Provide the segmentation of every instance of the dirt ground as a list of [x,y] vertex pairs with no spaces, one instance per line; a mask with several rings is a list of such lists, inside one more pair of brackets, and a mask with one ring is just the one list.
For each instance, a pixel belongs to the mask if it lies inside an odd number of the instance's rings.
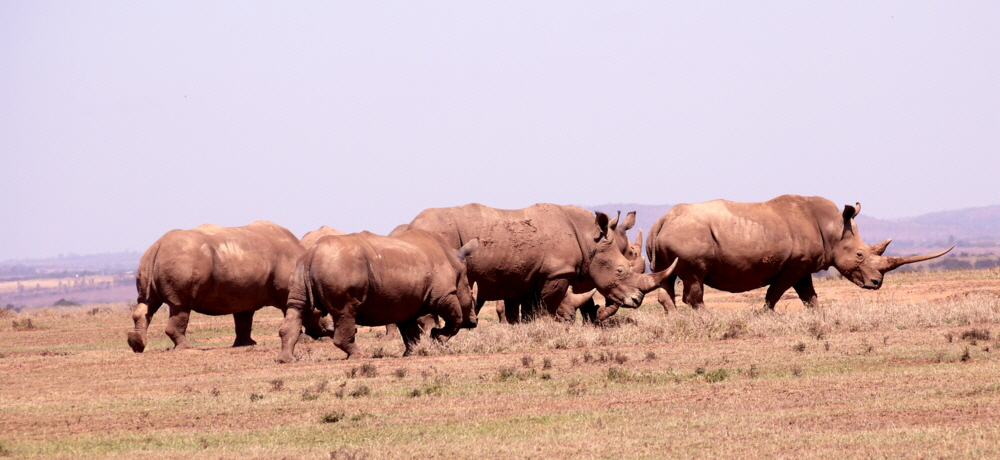
[[384,357],[349,361],[328,340],[299,344],[296,363],[277,365],[279,311],[259,311],[254,327],[255,347],[230,348],[234,336],[232,318],[193,315],[188,334],[195,349],[176,353],[162,331],[166,313],[154,317],[147,353],[132,354],[124,339],[132,324],[127,304],[108,304],[7,315],[0,319],[0,456],[19,458],[716,458],[1000,458],[1000,358],[1000,272],[968,271],[888,276],[883,290],[868,292],[835,277],[816,281],[822,307],[804,310],[795,295],[785,296],[774,313],[762,312],[764,290],[735,294],[707,291],[705,312],[682,307],[667,316],[650,298],[639,310],[624,310],[604,327],[561,324],[549,321],[520,325],[499,324],[487,305],[479,329],[463,331],[446,346],[426,344],[415,357],[400,358],[402,345],[384,338],[383,328],[361,328],[357,340],[367,354]]

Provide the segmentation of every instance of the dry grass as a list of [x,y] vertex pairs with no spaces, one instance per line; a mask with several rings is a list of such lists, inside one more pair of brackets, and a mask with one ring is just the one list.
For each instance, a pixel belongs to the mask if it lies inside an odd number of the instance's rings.
[[[994,458],[1000,456],[1000,429],[994,420],[1000,411],[1000,298],[990,290],[1000,290],[1000,277],[985,272],[959,272],[936,278],[917,274],[897,284],[897,291],[866,293],[833,278],[816,283],[823,303],[816,309],[760,311],[753,292],[745,300],[749,308],[693,310],[683,307],[667,316],[651,302],[636,310],[624,310],[604,327],[561,324],[545,320],[523,325],[502,325],[486,313],[475,330],[461,332],[445,346],[423,343],[416,356],[401,359],[402,343],[386,341],[380,328],[362,328],[357,340],[369,355],[379,349],[384,357],[348,362],[340,350],[325,341],[300,344],[298,363],[276,365],[278,310],[260,311],[254,326],[255,347],[230,349],[234,335],[231,317],[194,316],[188,332],[195,350],[172,352],[162,331],[165,313],[154,318],[147,353],[134,355],[124,341],[131,324],[129,304],[115,304],[3,314],[0,331],[0,455],[22,458],[450,458],[879,457]],[[705,298],[709,306],[732,298],[716,291]],[[14,328],[29,319],[34,329]]]

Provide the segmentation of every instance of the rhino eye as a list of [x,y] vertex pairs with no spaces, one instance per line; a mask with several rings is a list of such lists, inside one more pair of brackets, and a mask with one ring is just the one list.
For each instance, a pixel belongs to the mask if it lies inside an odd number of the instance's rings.
[[863,254],[862,252],[858,252],[857,255],[857,257],[861,258],[862,256],[863,258]]

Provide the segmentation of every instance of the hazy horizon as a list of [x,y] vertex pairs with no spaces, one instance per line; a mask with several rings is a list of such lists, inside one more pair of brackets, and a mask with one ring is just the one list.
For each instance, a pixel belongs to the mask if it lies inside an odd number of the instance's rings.
[[888,220],[1000,203],[1000,3],[825,2],[695,3],[671,4],[639,2],[380,3],[266,2],[224,3],[40,2],[0,1],[0,261],[143,250],[168,230],[207,223],[237,227],[259,219],[274,221],[299,235],[325,224],[346,231],[387,232],[425,209],[474,202],[514,209],[540,202],[567,204],[646,203],[650,206],[711,200],[762,201],[786,193],[824,196],[839,204],[862,202],[864,215]]

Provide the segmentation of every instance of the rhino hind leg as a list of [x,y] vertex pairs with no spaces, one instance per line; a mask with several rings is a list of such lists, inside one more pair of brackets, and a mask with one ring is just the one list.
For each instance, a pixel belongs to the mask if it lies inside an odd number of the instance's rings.
[[357,327],[354,318],[347,315],[343,315],[334,319],[335,326],[335,330],[333,338],[334,344],[341,349],[347,354],[347,359],[354,359],[365,357],[355,342]]
[[152,301],[147,303],[139,303],[133,313],[133,319],[135,326],[134,330],[129,332],[127,342],[135,353],[141,353],[144,351],[146,344],[147,331],[152,317],[158,310],[163,302]]
[[817,295],[813,285],[812,275],[810,274],[800,280],[793,286],[796,292],[806,307],[816,307],[819,305],[818,300],[818,295]]
[[186,337],[186,331],[189,319],[191,309],[188,307],[177,307],[170,305],[170,316],[167,321],[165,332],[175,344],[174,350],[183,350],[188,348],[188,341]]
[[398,329],[402,337],[404,343],[405,349],[403,356],[408,356],[412,354],[413,350],[419,342],[421,337],[421,333],[419,323],[416,318],[398,323],[397,324]]
[[253,323],[254,310],[252,310],[233,314],[234,320],[236,337],[232,347],[252,346],[257,344],[256,343],[251,336],[252,325]]
[[704,280],[697,278],[692,278],[688,280],[683,280],[683,301],[694,309],[699,309],[704,308],[704,302],[703,298],[704,292]]

